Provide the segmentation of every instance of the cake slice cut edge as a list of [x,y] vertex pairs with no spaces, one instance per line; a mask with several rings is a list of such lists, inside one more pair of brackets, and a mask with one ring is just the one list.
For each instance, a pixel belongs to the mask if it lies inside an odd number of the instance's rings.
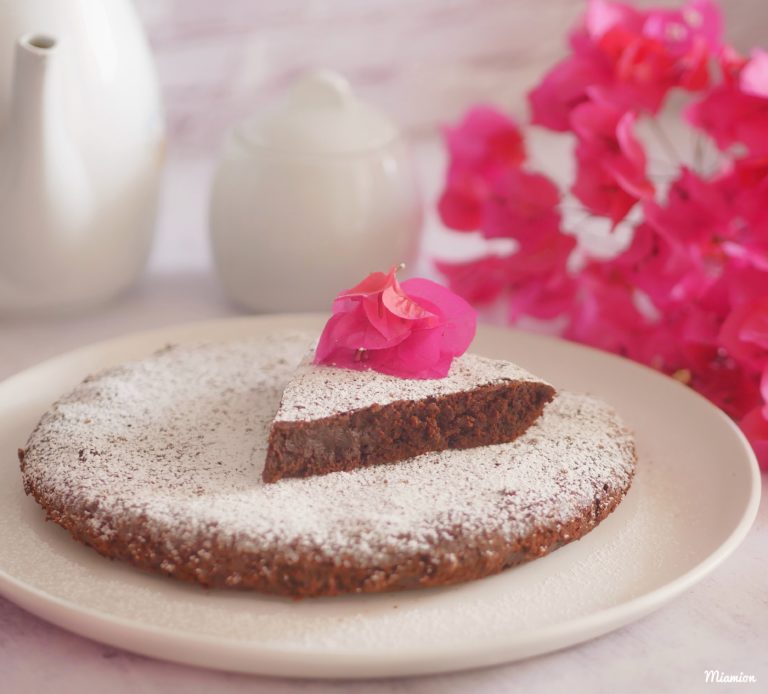
[[510,362],[468,354],[455,359],[448,376],[442,379],[404,379],[368,370],[360,371],[313,364],[313,350],[302,362],[285,390],[277,413],[271,427],[262,478],[267,484],[286,478],[311,476],[406,460],[428,452],[470,448],[511,442],[525,432],[557,393],[551,385]]

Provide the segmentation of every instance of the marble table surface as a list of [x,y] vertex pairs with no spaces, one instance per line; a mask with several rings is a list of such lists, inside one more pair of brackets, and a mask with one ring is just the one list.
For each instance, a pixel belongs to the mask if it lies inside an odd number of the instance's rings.
[[[758,683],[741,685],[746,691],[767,691],[768,685],[768,484],[763,480],[763,499],[755,526],[739,549],[714,573],[671,604],[639,622],[582,645],[510,665],[443,676],[362,682],[316,682],[284,680],[220,673],[157,661],[98,644],[48,624],[0,597],[0,691],[15,694],[44,692],[97,692],[150,694],[175,690],[190,694],[214,691],[221,693],[353,692],[398,694],[475,692],[481,694],[515,691],[630,692],[664,691],[691,692],[706,690],[704,670],[755,675]],[[110,306],[89,315],[69,319],[9,321],[0,319],[0,378],[66,350],[104,338],[168,324],[237,314],[222,296],[210,268],[204,222],[211,163],[205,158],[172,157],[168,170],[156,247],[146,276],[132,292]],[[425,243],[428,248],[445,243],[433,219],[429,221]]]

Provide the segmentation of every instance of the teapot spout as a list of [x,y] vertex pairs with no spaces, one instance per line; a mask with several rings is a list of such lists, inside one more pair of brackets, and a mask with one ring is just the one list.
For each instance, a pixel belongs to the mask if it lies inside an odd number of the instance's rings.
[[27,162],[40,161],[49,135],[46,121],[50,112],[54,108],[51,69],[57,50],[57,40],[52,36],[41,34],[26,34],[18,40],[16,47],[10,116],[7,136],[17,145],[6,156],[15,154],[24,158]]
[[63,266],[62,258],[75,258],[84,251],[78,243],[92,210],[90,183],[79,152],[65,126],[59,97],[63,95],[57,40],[49,36],[34,34],[21,37],[17,43],[9,119],[0,136],[0,208],[3,212],[3,222],[0,228],[0,286],[12,284],[28,292],[35,288],[45,289],[69,279],[58,276],[51,268]]

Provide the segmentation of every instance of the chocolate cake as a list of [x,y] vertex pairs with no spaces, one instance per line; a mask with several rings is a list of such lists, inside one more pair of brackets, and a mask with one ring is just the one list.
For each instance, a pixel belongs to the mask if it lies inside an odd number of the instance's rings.
[[52,406],[42,418],[20,455],[24,486],[54,522],[103,555],[157,573],[211,587],[241,588],[294,597],[376,592],[442,586],[479,578],[543,555],[588,533],[619,504],[631,484],[635,463],[634,440],[611,407],[588,396],[560,393],[528,431],[512,443],[427,454],[402,462],[265,485],[261,478],[270,426],[283,391],[311,341],[305,335],[283,334],[245,341],[167,349],[144,360],[112,368],[90,378]]
[[286,387],[271,430],[263,476],[264,482],[274,482],[285,477],[302,477],[404,460],[427,452],[477,447],[509,442],[518,437],[539,417],[544,407],[555,396],[554,388],[510,362],[466,354],[454,360],[447,378],[426,380],[397,378],[370,370],[360,371],[312,364],[314,352],[310,352]]

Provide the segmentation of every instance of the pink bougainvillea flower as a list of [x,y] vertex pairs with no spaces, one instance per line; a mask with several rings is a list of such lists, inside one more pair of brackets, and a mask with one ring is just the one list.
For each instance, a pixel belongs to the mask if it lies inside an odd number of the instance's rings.
[[404,378],[441,378],[447,375],[453,358],[465,352],[474,336],[476,327],[476,312],[467,302],[443,286],[426,279],[414,278],[400,284],[396,277],[397,266],[386,273],[372,273],[356,286],[339,294],[333,305],[333,313],[322,333],[316,350],[315,363],[331,365],[358,370],[370,369]]
[[576,151],[577,165],[577,177],[572,189],[573,194],[594,214],[609,217],[614,225],[623,219],[637,201],[653,195],[654,189],[645,174],[646,162],[644,150],[633,134],[633,128],[636,116],[631,113],[622,113],[607,103],[587,102],[573,111],[571,122],[578,139]]
[[571,126],[579,141],[579,148],[584,157],[597,156],[604,160],[604,167],[615,175],[622,188],[640,198],[653,193],[653,188],[645,177],[646,158],[644,150],[634,134],[636,115],[630,112],[625,113],[606,103],[590,102],[575,109],[572,115]]
[[732,222],[732,233],[729,238],[736,237],[747,228],[754,236],[763,237],[768,236],[768,206],[764,203],[768,197],[768,154],[760,156],[746,157],[731,161],[715,180],[722,197],[728,201],[729,209],[736,213]]
[[716,312],[697,305],[688,305],[678,302],[669,304],[667,308],[634,329],[631,340],[628,345],[627,356],[674,376],[682,372],[686,373],[686,379],[690,379],[692,373],[708,369],[713,361],[717,360],[719,352],[718,333],[723,318]]
[[713,138],[719,148],[725,150],[733,145],[740,144],[744,145],[750,153],[755,155],[768,154],[768,99],[745,94],[735,89],[721,86],[712,90],[700,101],[690,106],[685,112],[691,124],[700,128]]
[[714,88],[701,100],[691,105],[686,111],[686,116],[690,123],[700,128],[710,135],[721,149],[726,149],[735,144],[743,144],[752,155],[768,155],[768,52],[756,49],[749,60],[736,67],[731,68],[732,80]]
[[657,112],[671,88],[678,87],[691,91],[702,90],[710,84],[709,61],[721,51],[722,20],[717,6],[709,0],[696,0],[677,10],[641,11],[627,4],[602,0],[591,0],[582,26],[572,33],[570,39],[572,54],[556,65],[529,94],[533,122],[556,131],[568,131],[571,111],[590,99],[590,92],[601,94],[604,99],[622,110]]
[[502,237],[513,238],[524,244],[534,243],[543,236],[550,236],[559,232],[561,218],[558,208],[560,197],[560,192],[556,185],[547,177],[541,174],[527,172],[519,168],[513,168],[495,178],[491,185],[489,197],[483,211],[480,227],[484,235],[489,238]]
[[604,262],[606,266],[616,268],[630,284],[643,291],[658,309],[666,310],[676,302],[698,299],[713,281],[709,276],[702,272],[701,265],[695,255],[688,252],[682,245],[671,242],[650,225],[643,222],[635,228],[631,243],[627,249],[612,259]]
[[[768,184],[768,155],[738,158],[730,162],[717,179],[718,184],[724,188],[728,197],[741,192],[750,193],[755,190],[759,191],[761,197]],[[766,206],[760,205],[761,209]]]
[[[759,372],[737,359],[720,345],[722,329],[718,330],[718,324],[722,324],[722,315],[712,320],[705,320],[705,324],[696,326],[697,330],[703,328],[703,338],[696,339],[695,331],[691,339],[683,333],[679,337],[685,339],[690,339],[691,344],[686,350],[688,378],[688,384],[723,410],[734,419],[738,421],[749,411],[761,404],[761,396],[759,386]],[[684,315],[686,310],[681,307],[677,313]]]
[[726,349],[730,356],[734,357],[756,369],[768,368],[768,297],[763,297],[744,304],[734,306],[723,325],[720,334],[721,345]]
[[643,110],[653,113],[657,112],[669,91],[676,83],[673,77],[678,59],[671,55],[658,41],[626,31],[623,27],[616,27],[607,32],[600,40],[600,48],[610,61],[613,67],[613,79],[608,85],[600,86],[599,90],[604,99],[613,103],[623,109]]
[[644,12],[617,3],[593,2],[587,16],[587,27],[593,40],[612,67],[612,79],[598,86],[608,100],[625,109],[657,112],[670,89],[677,87],[692,91],[701,90],[709,85],[708,60],[719,51],[722,22],[716,6],[710,2],[693,2],[676,11],[661,10]]
[[509,167],[521,164],[525,159],[526,155],[523,137],[517,123],[511,118],[490,106],[482,105],[472,108],[457,126],[444,128],[444,136],[450,158],[449,172],[459,171],[470,171],[483,178],[490,176]]
[[695,372],[707,368],[714,361],[722,359],[722,351],[719,345],[719,333],[724,319],[725,313],[719,310],[709,307],[679,302],[673,313],[678,317],[678,329],[674,339],[686,361],[686,367]]
[[525,314],[540,319],[551,319],[570,310],[576,297],[576,283],[568,268],[569,261],[577,243],[574,237],[559,233],[549,237],[541,237],[536,243],[522,246],[519,251],[509,258],[507,264],[507,276],[510,287],[509,320],[516,320]]
[[435,263],[437,270],[447,278],[450,288],[471,303],[477,305],[489,304],[499,297],[509,285],[508,267],[509,263],[509,256],[501,256],[494,253],[484,257],[465,262],[455,262],[439,261]]
[[714,359],[704,368],[698,367],[691,371],[691,378],[689,385],[702,395],[711,401],[731,417],[738,421],[750,410],[760,405],[761,400],[758,386],[759,382],[757,373],[745,368],[737,362],[726,356],[719,356]]
[[739,86],[742,92],[746,95],[768,100],[768,51],[760,49],[755,49],[752,53],[750,60],[745,62],[739,75]]
[[683,55],[694,49],[697,44],[703,45],[710,53],[715,54],[720,50],[723,27],[722,16],[717,5],[710,0],[695,0],[679,9],[660,9],[649,11],[643,25],[643,34],[662,43],[672,54]]
[[728,241],[723,242],[722,247],[724,253],[730,258],[740,260],[762,271],[768,271],[768,239],[763,238],[762,240],[755,242],[739,243]]
[[588,35],[593,40],[598,40],[612,29],[618,26],[637,33],[641,32],[646,19],[646,15],[630,5],[618,2],[611,2],[607,0],[590,0],[585,15],[584,25]]
[[521,164],[526,157],[523,137],[516,123],[505,115],[489,106],[478,106],[468,112],[460,124],[444,129],[444,136],[449,154],[449,164],[445,187],[438,203],[438,210],[445,224],[451,228],[462,231],[476,231],[481,223],[484,204],[490,193],[489,186],[490,180]]
[[682,167],[679,175],[671,184],[663,205],[649,199],[644,206],[645,218],[649,224],[672,243],[702,243],[714,234],[723,232],[729,212],[728,202],[722,191],[722,186],[712,181],[704,179],[686,167]]
[[[648,200],[642,205],[646,222],[637,229],[631,248],[638,243],[649,252],[645,260],[639,259],[630,273],[633,282],[647,293],[658,308],[666,310],[673,302],[701,302],[718,284],[721,297],[724,285],[721,281],[729,263],[737,262],[740,270],[752,263],[759,266],[761,247],[750,243],[744,232],[744,219],[738,214],[735,205],[740,193],[733,189],[733,181],[724,179],[705,179],[683,166],[678,177],[670,186],[663,202]],[[623,262],[620,255],[615,262]]]
[[577,242],[575,237],[561,233],[552,237],[539,239],[537,243],[523,246],[518,252],[509,257],[507,269],[511,276],[516,281],[548,275],[566,273],[572,252],[577,248]]
[[638,198],[624,190],[613,175],[603,167],[601,158],[597,156],[586,156],[582,154],[577,160],[577,171],[576,180],[571,189],[572,193],[585,207],[592,214],[609,218],[615,226],[627,215],[637,202]]
[[717,62],[720,68],[724,84],[730,87],[737,86],[739,82],[741,73],[745,65],[749,62],[749,58],[741,54],[732,47],[727,45],[723,45],[717,57]]
[[566,132],[570,127],[570,115],[574,108],[589,100],[588,91],[596,85],[608,83],[610,79],[610,69],[608,63],[598,56],[597,57],[577,54],[569,57],[558,63],[528,95],[533,123],[555,131]]
[[758,460],[759,464],[763,471],[768,471],[768,418],[763,408],[756,407],[750,411],[740,420],[739,424],[743,432],[749,439]]
[[723,238],[722,249],[729,258],[740,260],[763,271],[768,271],[768,204],[768,156],[742,158],[732,161],[714,181],[720,195],[727,203],[727,217],[722,234]]
[[551,320],[571,311],[574,305],[578,288],[577,280],[573,276],[566,274],[554,274],[549,276],[543,275],[512,288],[510,292],[508,311],[509,320],[514,323],[524,315],[543,320]]
[[614,175],[623,189],[639,198],[652,194],[654,189],[645,175],[646,159],[644,150],[634,134],[635,114],[619,112],[609,106],[594,103],[585,105],[574,112],[573,121],[573,128],[581,137],[583,148],[604,158],[604,167]]
[[506,255],[491,254],[485,257],[462,263],[437,262],[436,267],[447,278],[451,288],[466,299],[476,305],[488,304],[503,295],[509,298],[509,320],[515,320],[524,314],[543,319],[551,319],[571,309],[576,293],[576,284],[568,269],[568,261],[577,244],[575,238],[559,233],[551,237],[542,237],[537,243],[521,247],[517,252]]
[[760,395],[762,399],[762,411],[763,417],[768,418],[768,368],[764,368],[762,372],[761,380],[760,385]]
[[723,293],[727,296],[727,307],[748,303],[756,296],[768,296],[768,272],[761,271],[751,266],[745,266],[737,262],[732,262],[724,267],[721,282],[724,286]]
[[[518,242],[511,255],[492,255],[465,263],[439,264],[453,288],[476,303],[506,300],[510,323],[525,317],[555,320],[549,325],[569,338],[630,357],[672,375],[704,395],[740,424],[768,470],[768,124],[768,51],[757,49],[747,59],[722,42],[722,17],[714,0],[691,0],[678,9],[634,7],[634,3],[590,0],[583,20],[569,36],[570,54],[551,69],[529,94],[532,123],[575,135],[576,176],[570,191],[589,213],[609,218],[615,227],[633,210],[640,219],[631,231],[626,248],[611,258],[585,257],[574,253],[575,238],[563,232],[557,189],[547,178],[523,169],[520,155],[489,157],[485,126],[472,126],[475,149],[466,154],[453,145],[446,190],[440,202],[441,215],[453,228],[479,230],[488,238],[506,237]],[[684,112],[688,121],[709,135],[723,152],[717,173],[696,171],[682,166],[659,184],[664,194],[658,196],[648,176],[645,151],[634,133],[637,117],[657,114],[672,90],[707,91]],[[499,118],[489,117],[488,131],[504,127]],[[516,152],[514,144],[496,150]]]
[[564,332],[566,338],[623,355],[629,355],[636,334],[645,327],[647,320],[638,309],[635,300],[633,287],[622,277],[613,273],[599,262],[594,261],[587,264],[579,274],[579,300],[569,317],[569,322]]
[[446,185],[438,201],[438,211],[442,220],[447,227],[457,230],[469,232],[477,230],[481,224],[483,212],[483,205],[489,194],[487,183],[478,176],[470,171],[457,170],[448,174]]
[[720,51],[721,44],[722,20],[718,9],[714,3],[705,0],[692,2],[677,10],[654,10],[642,14],[642,27],[638,30],[638,13],[632,16],[624,12],[624,19],[607,26],[598,43],[615,66],[615,90],[614,101],[622,100],[626,106],[634,109],[643,108],[655,114],[670,89],[677,87],[692,91],[701,90],[709,85],[709,59]]
[[655,322],[649,321],[642,323],[634,329],[631,341],[627,345],[626,356],[634,360],[669,374],[674,374],[684,368],[685,360],[678,337],[678,326],[663,315],[662,318]]
[[437,262],[436,267],[447,279],[451,288],[473,304],[481,305],[490,303],[503,294],[509,298],[509,320],[515,320],[524,314],[543,319],[551,319],[571,309],[577,286],[568,271],[568,261],[577,244],[575,238],[559,233],[549,238],[542,237],[538,243],[524,246],[515,253],[505,255],[491,254],[485,257],[463,263]]

